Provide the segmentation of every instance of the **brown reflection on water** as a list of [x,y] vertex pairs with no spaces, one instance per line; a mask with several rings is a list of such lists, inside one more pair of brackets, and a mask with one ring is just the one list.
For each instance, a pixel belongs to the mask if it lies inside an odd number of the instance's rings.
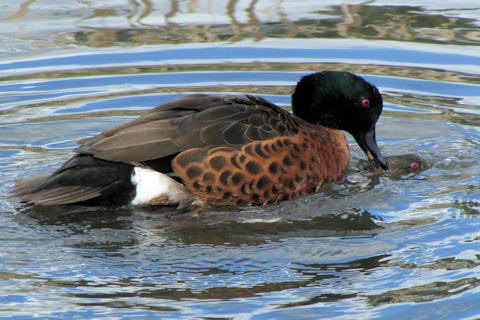
[[[122,44],[166,44],[215,42],[220,41],[235,42],[247,39],[261,40],[265,38],[342,38],[375,39],[416,42],[478,45],[480,41],[480,32],[475,24],[475,19],[457,16],[447,16],[443,11],[427,10],[421,6],[404,5],[392,6],[377,6],[371,0],[358,4],[348,4],[334,5],[317,9],[312,0],[312,9],[304,11],[311,17],[318,13],[318,18],[297,18],[288,12],[288,4],[278,2],[268,7],[268,14],[257,0],[253,0],[244,5],[237,0],[213,4],[205,9],[196,1],[181,2],[173,0],[167,3],[168,7],[160,7],[150,0],[141,0],[112,5],[105,4],[99,5],[92,1],[83,1],[79,4],[67,2],[71,8],[78,6],[78,10],[66,13],[60,8],[55,12],[49,12],[50,16],[55,16],[61,25],[62,15],[74,20],[74,32],[70,23],[68,31],[60,30],[51,34],[60,42],[67,44],[79,44],[94,47],[104,47]],[[2,23],[18,21],[19,26],[29,21],[21,19],[26,15],[43,17],[41,9],[31,6],[35,1],[29,0],[20,4],[17,11],[0,21]],[[198,15],[212,16],[211,21],[215,21],[214,14],[223,18],[220,23],[206,23],[196,19]]]
[[87,77],[118,74],[137,74],[181,72],[224,72],[247,71],[304,72],[306,73],[326,70],[349,71],[354,73],[384,76],[390,76],[426,80],[459,82],[476,84],[480,84],[480,79],[477,75],[473,74],[444,70],[427,68],[386,65],[362,64],[334,63],[275,63],[251,62],[249,63],[194,64],[157,65],[153,66],[144,65],[120,67],[86,68],[76,70],[36,72],[35,74],[25,74],[1,77],[0,82],[9,81],[31,80],[36,78],[41,79],[51,79],[81,77]]
[[34,3],[37,0],[28,0],[21,4],[18,10],[10,16],[6,18],[2,19],[0,19],[0,22],[9,21],[11,21],[19,19],[26,15],[28,13],[30,5]]
[[[88,293],[68,294],[68,296],[78,298],[102,298],[103,302],[99,303],[94,302],[93,305],[104,305],[113,307],[112,302],[122,298],[152,298],[170,301],[180,301],[186,299],[198,299],[202,300],[251,298],[266,293],[279,292],[292,289],[317,286],[321,287],[323,282],[344,281],[345,273],[353,271],[367,273],[371,270],[380,266],[387,255],[381,255],[363,259],[353,260],[340,265],[330,264],[319,264],[302,266],[292,269],[300,275],[296,281],[287,277],[282,281],[276,282],[267,282],[250,285],[234,286],[214,286],[201,289],[166,287],[161,279],[160,274],[157,282],[151,283],[133,278],[123,279],[112,283],[104,282],[100,284],[94,283],[72,283],[71,286],[90,287],[95,290]],[[289,303],[279,306],[281,308],[315,304],[321,302],[331,302],[354,298],[357,293],[340,293],[332,294],[327,292],[305,300]],[[199,271],[192,268],[191,271],[196,273],[200,271],[200,277],[222,273],[230,273],[230,271],[213,268],[203,268]],[[117,286],[118,290],[102,291],[102,287],[109,288],[113,285]],[[121,288],[131,288],[137,286],[137,290],[125,291]],[[91,305],[89,302],[81,305]]]
[[[448,17],[432,13],[419,6],[374,6],[367,2],[353,5],[345,4],[338,6],[331,6],[328,10],[318,11],[319,14],[332,17],[330,19],[302,20],[291,20],[280,3],[274,10],[281,17],[279,21],[262,21],[256,8],[256,1],[252,1],[246,9],[247,21],[241,22],[237,19],[235,10],[237,1],[231,0],[225,9],[225,14],[231,22],[227,24],[181,24],[170,22],[181,13],[178,4],[172,4],[170,10],[165,16],[168,25],[148,25],[141,22],[145,18],[152,14],[153,10],[150,4],[143,7],[144,12],[132,14],[129,18],[135,17],[137,26],[129,30],[110,28],[96,28],[89,30],[81,30],[75,33],[74,37],[77,42],[94,47],[110,45],[124,41],[150,43],[192,43],[225,41],[234,42],[249,38],[259,41],[265,38],[346,38],[373,39],[458,44],[478,44],[480,37],[480,33],[474,24],[475,20],[466,18]],[[187,13],[194,13],[195,8],[191,8],[192,11]]]
[[429,282],[423,285],[409,287],[401,289],[388,291],[379,294],[367,296],[369,304],[376,306],[385,304],[400,303],[417,303],[433,301],[444,298],[460,294],[478,287],[480,284],[480,280],[473,277],[471,278],[465,278],[448,282],[444,281]]

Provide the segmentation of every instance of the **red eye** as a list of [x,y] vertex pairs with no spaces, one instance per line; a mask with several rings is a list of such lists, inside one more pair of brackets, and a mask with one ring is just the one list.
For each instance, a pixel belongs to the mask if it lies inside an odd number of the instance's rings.
[[414,171],[418,169],[419,168],[419,164],[417,162],[413,162],[410,164],[410,168]]
[[370,100],[367,98],[363,98],[365,99],[362,99],[361,103],[362,107],[364,107],[368,108],[370,105]]

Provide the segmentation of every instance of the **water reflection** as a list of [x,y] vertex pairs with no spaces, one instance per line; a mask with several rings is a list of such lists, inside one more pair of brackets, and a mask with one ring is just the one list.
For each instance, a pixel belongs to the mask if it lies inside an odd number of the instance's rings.
[[[99,48],[117,46],[193,43],[238,42],[247,39],[260,40],[281,38],[314,39],[332,39],[341,38],[387,40],[423,43],[434,43],[464,45],[479,45],[480,33],[476,24],[478,13],[474,4],[465,4],[460,15],[454,10],[446,10],[442,4],[416,5],[391,5],[379,2],[365,2],[357,4],[350,4],[335,0],[324,4],[313,1],[248,1],[226,0],[213,2],[183,1],[118,1],[113,4],[95,1],[77,1],[71,0],[62,2],[64,29],[59,33],[50,24],[51,13],[59,10],[54,1],[43,1],[41,5],[34,5],[36,1],[28,0],[19,5],[17,1],[6,7],[11,10],[0,22],[5,27],[3,43],[14,42],[6,47],[12,52],[22,47],[31,49],[77,45]],[[10,28],[14,28],[22,23],[22,32],[13,39],[7,39]]]
[[20,6],[18,10],[9,16],[8,16],[4,18],[0,18],[0,23],[2,22],[11,21],[15,20],[20,19],[26,15],[30,9],[30,5],[34,3],[37,0],[28,0],[23,3]]
[[480,285],[480,280],[474,277],[470,278],[465,278],[460,280],[447,282],[441,281],[425,284],[427,285],[415,286],[403,289],[390,291],[377,295],[373,295],[368,297],[370,303],[375,306],[390,303],[408,303],[406,302],[415,303],[426,302],[441,299],[460,294],[469,290],[476,288]]
[[[330,264],[314,265],[300,265],[292,269],[292,272],[298,272],[298,281],[282,281],[267,283],[259,283],[249,286],[230,287],[226,286],[212,287],[202,289],[162,288],[160,284],[154,286],[150,283],[141,284],[138,279],[133,278],[119,283],[117,290],[107,294],[91,293],[70,294],[71,297],[82,298],[82,301],[94,300],[100,298],[104,299],[103,305],[113,306],[115,299],[133,298],[142,299],[152,298],[170,301],[180,301],[186,299],[201,299],[199,300],[253,298],[260,294],[287,291],[285,290],[313,286],[322,286],[322,283],[331,283],[348,277],[349,270],[356,269],[360,272],[367,272],[372,269],[379,267],[387,256],[381,255],[365,259],[359,259],[339,265]],[[321,302],[333,302],[358,296],[354,294],[335,294],[327,293],[315,296],[307,300],[278,306],[284,308],[314,304]],[[203,268],[199,270],[192,268],[183,272],[191,272],[198,277],[212,278],[216,277],[221,278],[227,275],[232,275],[231,271],[214,268]],[[92,283],[77,283],[76,286],[86,286],[93,285],[98,291],[98,284]],[[138,291],[125,292],[121,289],[131,288],[136,287]],[[111,283],[106,283],[105,287],[113,285]],[[93,302],[94,306],[99,302]]]
[[[246,3],[230,0],[204,6],[200,3],[186,1],[182,2],[172,1],[170,7],[147,2],[143,5],[130,8],[131,14],[124,17],[129,19],[123,22],[124,27],[115,31],[109,28],[101,28],[102,24],[111,25],[119,15],[118,10],[96,10],[89,18],[82,21],[81,27],[89,27],[89,31],[76,32],[73,37],[77,42],[96,47],[115,44],[121,42],[146,42],[152,44],[164,43],[238,41],[245,39],[253,39],[257,41],[268,38],[346,38],[377,39],[436,43],[465,44],[478,44],[480,38],[475,19],[446,16],[420,6],[380,6],[367,2],[359,4],[334,4],[319,6],[318,2],[307,1],[300,6],[292,1],[272,3],[253,1]],[[315,14],[310,13],[311,8],[317,8]],[[211,25],[213,19],[216,23]]]
[[[278,241],[286,237],[297,238],[309,238],[339,236],[372,236],[383,228],[376,223],[379,218],[364,210],[354,209],[336,212],[334,207],[326,207],[319,210],[315,208],[315,202],[307,205],[299,202],[265,208],[245,208],[240,210],[231,207],[228,211],[223,210],[191,211],[180,211],[165,207],[138,208],[124,209],[92,208],[64,206],[52,207],[25,207],[16,221],[22,225],[31,225],[37,223],[44,226],[65,227],[61,232],[67,232],[71,236],[75,234],[84,234],[96,229],[101,230],[105,228],[128,231],[134,227],[143,230],[152,236],[164,238],[186,244],[230,245],[234,246],[259,244],[270,241]],[[118,245],[131,245],[132,236],[127,234],[125,242],[120,238],[116,239]],[[82,243],[74,245],[81,247]],[[306,209],[311,210],[307,214]]]

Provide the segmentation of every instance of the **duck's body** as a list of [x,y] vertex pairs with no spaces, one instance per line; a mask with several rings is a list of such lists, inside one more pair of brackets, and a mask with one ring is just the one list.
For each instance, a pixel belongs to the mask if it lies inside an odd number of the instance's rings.
[[[43,205],[72,204],[114,205],[172,205],[183,206],[193,204],[207,205],[267,204],[311,193],[323,182],[340,180],[348,166],[349,148],[341,129],[350,131],[368,155],[382,164],[382,159],[375,141],[375,123],[381,111],[381,97],[375,87],[351,73],[324,72],[305,77],[297,86],[293,99],[293,114],[259,97],[251,96],[244,97],[196,95],[186,96],[155,108],[145,115],[93,137],[82,140],[76,155],[51,175],[18,182],[16,193],[21,199],[29,203]],[[352,97],[361,101],[368,99],[368,106],[355,105],[354,116],[360,120],[364,113],[368,113],[367,124],[360,123],[358,133],[354,122],[336,119],[349,111],[350,94],[339,97],[334,81],[363,93],[359,98],[355,92]],[[321,106],[335,103],[340,104],[332,110],[317,110]],[[320,91],[310,86],[324,85]],[[335,100],[316,101],[327,97]],[[326,95],[318,94],[325,89]]]

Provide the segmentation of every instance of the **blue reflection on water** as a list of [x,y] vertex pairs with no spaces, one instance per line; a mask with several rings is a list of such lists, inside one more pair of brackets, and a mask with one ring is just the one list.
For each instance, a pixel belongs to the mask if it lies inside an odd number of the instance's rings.
[[[93,88],[123,85],[133,83],[137,85],[148,84],[155,84],[159,86],[173,86],[185,84],[206,83],[218,84],[221,83],[227,83],[231,85],[248,82],[253,84],[257,83],[277,85],[286,84],[293,84],[297,82],[301,76],[306,74],[303,72],[255,72],[251,71],[245,72],[230,71],[226,72],[201,72],[179,73],[142,74],[138,75],[123,75],[100,77],[85,77],[66,79],[32,82],[28,87],[23,84],[12,84],[0,86],[0,92],[35,92],[43,90],[61,90],[74,88],[77,90],[81,88]],[[376,76],[365,75],[364,77],[369,81],[379,86],[399,89],[407,91],[418,91],[427,92],[431,94],[458,96],[459,93],[469,96],[480,96],[480,85],[461,83],[445,82],[400,78],[396,77]],[[76,91],[69,94],[86,92],[84,91]],[[95,91],[89,91],[88,93],[100,92],[100,90]]]
[[[151,87],[162,86],[181,86],[186,84],[193,85],[217,85],[222,84],[235,85],[249,83],[247,84],[262,86],[266,84],[271,85],[294,85],[304,73],[298,72],[231,72],[206,72],[150,74],[76,78],[33,82],[28,87],[23,84],[12,84],[0,86],[0,92],[5,92],[9,94],[23,92],[32,92],[32,94],[18,94],[12,97],[7,101],[9,105],[16,102],[34,101],[40,99],[56,98],[77,95],[95,94],[101,92],[112,91],[115,86],[120,90],[125,89],[126,84],[147,85]],[[432,81],[380,76],[367,76],[365,78],[380,87],[394,88],[400,91],[410,91],[441,96],[465,96],[476,97],[480,96],[480,86],[472,84]],[[160,104],[163,100],[154,101],[154,96],[147,98],[143,100],[143,106],[154,106]],[[137,97],[121,98],[123,103],[127,104]],[[107,104],[114,105],[119,102],[117,98],[108,102],[102,101]],[[83,106],[84,110],[91,110],[91,106]],[[109,108],[105,104],[104,108]]]
[[[74,91],[55,93],[51,93],[50,94],[51,90],[46,89],[48,93],[41,94],[39,93],[24,95],[18,95],[12,96],[6,101],[9,106],[15,103],[20,103],[25,104],[25,102],[32,102],[37,101],[41,99],[55,99],[61,97],[71,96],[76,95],[91,95],[99,92],[98,90],[80,91]],[[0,102],[0,107],[2,104]]]
[[150,108],[167,102],[183,96],[183,94],[153,94],[149,95],[140,95],[117,98],[105,99],[98,101],[87,103],[78,107],[60,109],[55,111],[55,113],[61,113],[84,112],[103,110],[112,109],[116,109],[123,108],[131,110],[134,108]]
[[392,88],[400,91],[421,92],[443,96],[454,96],[456,97],[460,95],[465,96],[480,96],[480,85],[469,84],[463,83],[445,82],[424,80],[410,79],[394,77],[365,76],[365,78],[378,86]]
[[13,84],[0,86],[0,92],[36,92],[42,90],[60,90],[74,88],[78,90],[80,88],[95,88],[101,86],[103,87],[125,85],[131,83],[136,85],[153,84],[160,86],[171,86],[188,84],[193,85],[196,83],[210,83],[214,84],[223,83],[227,83],[232,85],[245,82],[253,83],[258,82],[266,82],[274,84],[283,83],[296,83],[304,73],[294,72],[238,72],[231,71],[227,72],[200,72],[178,73],[143,74],[131,75],[120,75],[101,77],[96,77],[76,78],[33,82],[26,86],[23,84]]
[[458,53],[430,52],[423,54],[417,50],[383,47],[380,51],[378,46],[370,47],[359,46],[355,47],[355,57],[352,56],[351,48],[317,48],[313,49],[293,48],[268,48],[244,46],[238,47],[214,47],[171,49],[163,50],[114,53],[95,53],[95,59],[89,54],[20,61],[4,63],[0,64],[0,70],[24,69],[51,66],[56,69],[60,66],[94,66],[118,64],[129,64],[133,62],[143,61],[146,65],[150,62],[156,63],[168,60],[204,60],[263,59],[270,57],[277,59],[313,59],[317,60],[334,58],[338,60],[342,59],[371,60],[374,56],[376,61],[392,61],[408,63],[455,65],[460,62],[464,65],[480,65],[480,57]]

